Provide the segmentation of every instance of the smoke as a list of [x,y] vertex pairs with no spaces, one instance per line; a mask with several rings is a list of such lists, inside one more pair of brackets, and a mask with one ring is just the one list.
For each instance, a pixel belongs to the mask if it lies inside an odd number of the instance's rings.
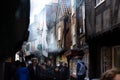
[[37,23],[34,23],[30,25],[28,31],[29,29],[30,33],[28,41],[35,41],[38,37],[39,35],[37,33]]
[[[57,43],[57,39],[56,41],[54,32],[50,32],[51,33],[47,35],[49,35],[48,40],[48,51],[51,52],[57,52],[58,50]],[[54,31],[54,29],[52,30]]]
[[59,0],[30,0],[30,24],[34,23],[34,15],[40,14],[38,13],[44,8],[46,4],[55,3],[59,2],[57,1]]
[[[42,49],[41,50],[43,54],[43,55],[47,57],[49,52],[58,52],[62,50],[58,48],[57,45],[57,41],[55,35],[55,26],[56,28],[55,23],[56,23],[55,20],[56,22],[57,6],[59,4],[55,3],[59,1],[57,0],[42,0],[44,1],[40,0],[31,0],[31,5],[30,16],[30,20],[29,29],[30,33],[28,41],[31,42],[33,42],[34,41],[36,45],[35,44],[36,48],[37,48],[38,45],[42,45]],[[52,3],[48,5],[50,6],[46,6],[48,7],[46,8],[45,4],[49,2],[50,3],[49,1],[53,1],[55,2],[53,6],[53,3],[51,2]],[[66,4],[70,6],[70,4],[68,3]],[[37,50],[39,49],[35,49]]]

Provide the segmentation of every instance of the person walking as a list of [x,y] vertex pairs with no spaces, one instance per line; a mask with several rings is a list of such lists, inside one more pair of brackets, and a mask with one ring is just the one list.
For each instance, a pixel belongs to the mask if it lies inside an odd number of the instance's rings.
[[61,80],[67,80],[68,79],[69,71],[68,66],[67,68],[67,63],[63,62],[62,65],[62,67],[60,71]]
[[87,76],[86,75],[87,68],[84,62],[83,60],[82,62],[83,56],[79,55],[81,56],[78,56],[78,59],[76,69],[76,76],[77,80],[85,80],[83,79]]
[[31,59],[32,64],[28,65],[28,69],[30,73],[30,80],[41,80],[40,77],[40,70],[41,70],[39,65],[38,64],[38,59],[35,57]]
[[47,75],[46,73],[47,77],[46,75],[47,79],[48,80],[54,80],[54,72],[53,74],[54,70],[51,62],[51,60],[47,60],[46,69],[46,71]]
[[47,80],[47,76],[46,65],[47,64],[43,63],[41,65],[41,73],[40,71],[41,75],[39,76],[41,76],[41,80]]
[[54,71],[54,80],[61,80],[60,77],[60,72],[58,66],[55,66]]

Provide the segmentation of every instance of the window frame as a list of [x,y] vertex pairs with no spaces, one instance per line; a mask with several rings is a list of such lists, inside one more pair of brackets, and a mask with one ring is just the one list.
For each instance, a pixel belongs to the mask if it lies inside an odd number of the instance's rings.
[[112,67],[115,68],[116,67],[115,64],[115,49],[120,47],[120,46],[113,46],[112,49],[112,60],[113,58],[112,63]]
[[96,4],[95,8],[102,4],[102,3],[106,1],[104,0],[96,0],[95,4]]

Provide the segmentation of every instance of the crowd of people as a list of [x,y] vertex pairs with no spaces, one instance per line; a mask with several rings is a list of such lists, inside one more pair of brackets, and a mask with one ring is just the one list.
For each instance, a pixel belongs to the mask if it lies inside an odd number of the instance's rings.
[[11,80],[68,80],[69,70],[67,64],[68,63],[60,62],[60,65],[58,66],[53,66],[51,60],[47,60],[47,61],[43,63],[39,63],[37,58],[36,57],[31,59],[31,63],[26,65],[26,62],[22,62],[18,61],[15,62],[15,66],[13,68],[12,75],[13,73]]
[[[61,62],[60,61],[59,66],[53,66],[51,60],[47,60],[46,62],[40,63],[39,63],[37,58],[35,57],[31,59],[31,63],[30,63],[26,65],[26,62],[24,62],[16,61],[15,64],[12,69],[12,73],[11,73],[12,75],[10,80],[70,80],[69,77],[70,77],[69,73],[69,69],[67,63]],[[86,72],[87,68],[82,60],[82,57],[78,57],[78,61],[76,67],[76,76],[75,80],[84,80],[86,75]],[[109,69],[111,70],[107,70],[106,72],[101,75],[100,80],[120,80],[120,70],[116,69]]]

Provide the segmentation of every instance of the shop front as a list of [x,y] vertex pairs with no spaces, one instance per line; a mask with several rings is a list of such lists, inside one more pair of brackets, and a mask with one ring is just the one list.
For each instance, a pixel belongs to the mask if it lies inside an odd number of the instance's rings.
[[67,58],[69,70],[70,80],[75,80],[76,78],[76,63],[78,60],[77,56],[79,55],[84,56],[84,52],[81,50],[75,49],[71,49],[73,50],[69,50],[64,53],[64,54]]

